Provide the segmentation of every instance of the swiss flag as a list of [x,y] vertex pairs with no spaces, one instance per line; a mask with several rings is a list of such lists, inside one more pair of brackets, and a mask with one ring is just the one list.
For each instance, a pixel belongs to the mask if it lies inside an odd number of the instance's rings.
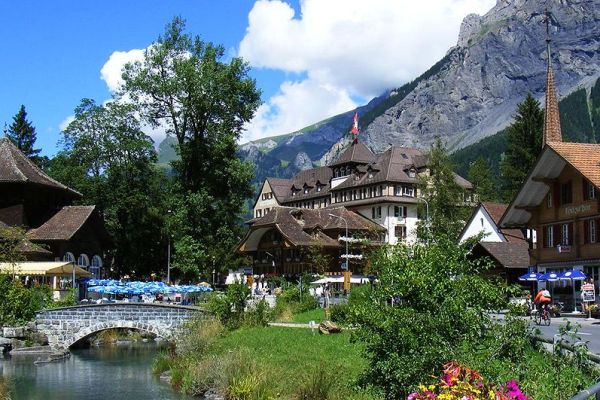
[[359,134],[358,121],[358,113],[356,112],[353,119],[353,124],[352,128],[350,132],[355,136]]

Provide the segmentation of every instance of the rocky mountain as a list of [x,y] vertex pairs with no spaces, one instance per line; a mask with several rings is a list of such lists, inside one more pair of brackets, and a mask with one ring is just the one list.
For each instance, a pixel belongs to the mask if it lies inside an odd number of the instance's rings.
[[509,123],[517,105],[529,91],[539,98],[543,98],[546,69],[545,16],[544,9],[547,5],[551,11],[550,30],[552,40],[554,72],[559,94],[564,96],[581,87],[590,88],[600,74],[600,3],[596,0],[555,0],[546,2],[539,0],[500,0],[485,16],[469,15],[463,21],[457,45],[449,50],[436,73],[418,83],[413,90],[375,119],[364,130],[366,143],[375,150],[382,150],[390,143],[427,148],[437,135],[443,137],[452,148],[457,149],[476,142],[501,130]]
[[[553,53],[552,61],[559,95],[564,100],[575,92],[579,94],[569,102],[574,120],[562,131],[582,141],[600,141],[600,127],[600,118],[593,117],[594,107],[590,108],[592,88],[600,76],[600,0],[498,0],[497,4],[484,16],[468,15],[463,21],[456,46],[452,47],[442,59],[413,81],[391,90],[374,99],[366,105],[320,122],[293,133],[249,142],[240,147],[239,156],[256,165],[255,182],[262,182],[266,176],[289,177],[310,165],[322,165],[334,159],[348,143],[348,133],[354,112],[358,111],[360,117],[361,139],[375,151],[382,151],[391,144],[400,144],[426,149],[440,135],[454,151],[474,144],[502,130],[511,121],[517,105],[529,91],[543,101],[546,74],[545,7],[551,11],[550,28]],[[587,119],[590,125],[589,134],[573,132],[586,124]]]

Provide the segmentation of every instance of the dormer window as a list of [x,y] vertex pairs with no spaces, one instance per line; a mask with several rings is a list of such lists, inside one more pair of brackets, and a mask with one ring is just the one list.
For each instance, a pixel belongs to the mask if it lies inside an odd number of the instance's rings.
[[411,168],[408,172],[408,176],[411,178],[415,178],[416,176],[416,170],[413,168]]
[[306,184],[303,189],[303,192],[304,194],[308,194],[309,192],[309,188]]

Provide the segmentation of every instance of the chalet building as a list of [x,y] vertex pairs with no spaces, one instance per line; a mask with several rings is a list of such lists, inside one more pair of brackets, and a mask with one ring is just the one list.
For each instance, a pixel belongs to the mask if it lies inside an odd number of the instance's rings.
[[[342,270],[341,260],[345,258],[346,240],[348,245],[349,261],[349,270],[356,272],[360,271],[364,265],[361,256],[365,246],[381,244],[385,232],[384,228],[359,214],[344,207],[332,207],[316,209],[275,206],[264,216],[255,220],[237,249],[238,253],[250,253],[253,257],[253,274],[300,274],[307,271],[318,272],[333,272]],[[314,251],[323,255],[328,264],[320,266],[323,270],[317,271],[319,266],[314,264]]]
[[97,276],[101,276],[103,267],[106,261],[106,250],[111,247],[112,241],[105,229],[103,220],[94,206],[72,206],[74,201],[81,199],[82,195],[48,176],[34,164],[7,138],[0,138],[0,229],[12,226],[27,228],[27,235],[31,243],[23,245],[21,249],[28,261],[70,261]]
[[[600,145],[596,144],[567,143],[562,141],[560,119],[550,58],[550,50],[548,45],[548,68],[547,75],[546,108],[543,138],[543,149],[534,166],[517,194],[501,219],[500,226],[504,228],[534,229],[537,233],[537,239],[530,244],[530,264],[536,266],[538,272],[560,272],[570,269],[582,269],[589,277],[593,277],[597,291],[600,266]],[[575,286],[578,291],[580,283],[575,281]]]
[[521,229],[500,228],[499,223],[508,206],[504,204],[489,202],[482,202],[477,205],[459,237],[459,242],[463,244],[467,239],[482,235],[478,242],[473,248],[471,252],[474,258],[486,257],[493,261],[495,267],[487,273],[491,275],[500,276],[509,284],[518,283],[518,277],[528,272],[529,262],[529,244]]
[[[392,146],[386,151],[380,154],[375,154],[363,144],[356,141],[343,152],[337,160],[325,167],[319,167],[302,171],[290,179],[267,178],[264,183],[253,207],[254,217],[250,224],[266,215],[273,207],[282,206],[309,209],[329,208],[342,206],[374,222],[385,229],[385,243],[395,244],[401,241],[415,241],[417,222],[421,216],[417,212],[420,204],[424,204],[417,187],[418,177],[423,174],[428,174],[425,155],[419,150],[400,146]],[[455,175],[456,182],[470,192],[472,185],[462,177]],[[467,201],[472,201],[469,193]]]
[[[369,237],[373,244],[395,244],[402,241],[411,242],[415,240],[417,223],[422,216],[418,213],[419,205],[424,203],[417,187],[419,176],[428,174],[426,157],[420,150],[398,146],[392,146],[382,154],[374,154],[367,146],[355,140],[335,161],[326,166],[301,171],[291,179],[267,178],[263,184],[253,207],[254,218],[249,221],[250,231],[238,248],[239,252],[250,254],[260,270],[267,269],[273,260],[264,254],[273,254],[268,248],[274,236],[277,247],[283,243],[282,252],[275,255],[276,265],[287,265],[284,270],[299,272],[310,268],[306,260],[302,260],[303,248],[317,245],[327,249],[329,253],[341,254],[339,248],[345,248],[344,240],[360,242],[356,237]],[[337,213],[348,221],[349,238],[338,240],[344,233],[344,219],[330,216]],[[473,185],[456,174],[456,182],[469,191]],[[334,271],[340,268],[340,254],[331,267]],[[302,237],[305,241],[295,241],[291,229],[299,231],[298,238]],[[354,257],[361,257],[357,249]],[[299,214],[301,219],[295,218]]]

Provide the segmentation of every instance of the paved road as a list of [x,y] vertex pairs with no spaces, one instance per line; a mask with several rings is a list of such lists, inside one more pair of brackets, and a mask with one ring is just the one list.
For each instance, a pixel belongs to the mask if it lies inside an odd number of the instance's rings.
[[[532,320],[531,326],[540,330],[542,335],[550,339],[557,335],[559,326],[565,324],[567,320],[574,324],[579,324],[578,335],[582,341],[587,341],[589,350],[594,353],[600,355],[600,319],[594,319],[589,321],[584,318],[564,317],[558,317],[556,318],[552,318],[550,326],[537,326]],[[503,316],[499,316],[501,320]],[[496,314],[495,317],[499,317]]]

